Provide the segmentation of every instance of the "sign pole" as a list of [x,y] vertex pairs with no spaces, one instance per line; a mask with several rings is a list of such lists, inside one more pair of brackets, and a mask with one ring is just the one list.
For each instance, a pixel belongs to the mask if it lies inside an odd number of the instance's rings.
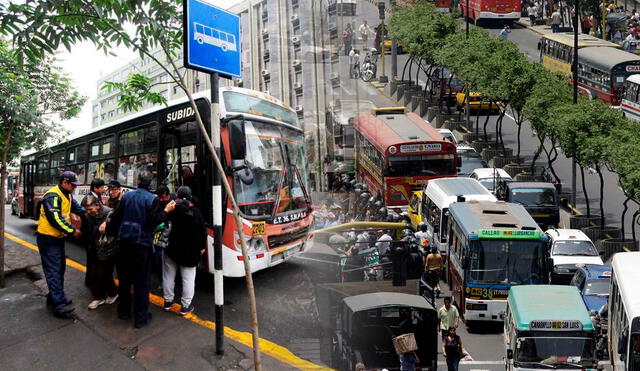
[[[224,301],[223,270],[222,247],[222,210],[227,208],[222,203],[221,182],[220,175],[214,165],[212,180],[212,198],[214,245],[214,281],[215,303],[215,318],[216,354],[220,355],[224,355],[224,333],[223,310]],[[220,157],[220,127],[218,83],[218,73],[214,73],[210,74],[211,97],[211,135],[216,154]]]

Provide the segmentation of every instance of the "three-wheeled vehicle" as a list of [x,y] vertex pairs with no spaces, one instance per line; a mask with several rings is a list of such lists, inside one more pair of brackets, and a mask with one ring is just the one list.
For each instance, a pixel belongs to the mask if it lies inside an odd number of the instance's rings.
[[418,280],[407,281],[407,286],[392,286],[390,281],[373,281],[323,285],[319,290],[320,319],[323,324],[324,339],[330,338],[332,343],[325,343],[321,350],[321,358],[332,367],[339,370],[354,370],[357,363],[363,362],[367,370],[378,369],[399,370],[399,357],[395,352],[392,339],[402,334],[411,333],[415,335],[418,348],[416,355],[420,361],[415,365],[423,370],[437,370],[437,315],[435,307],[422,296],[416,295]]

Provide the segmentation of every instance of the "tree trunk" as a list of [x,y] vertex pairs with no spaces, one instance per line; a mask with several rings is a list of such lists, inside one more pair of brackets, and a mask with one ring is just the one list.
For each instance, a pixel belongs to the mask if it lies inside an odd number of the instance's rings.
[[517,154],[516,156],[519,160],[520,158],[521,146],[521,132],[522,122],[518,116],[518,120],[516,121],[517,129]]
[[635,228],[637,220],[638,214],[640,214],[640,209],[635,211],[632,217],[632,238],[635,245],[636,239],[636,235]]
[[545,138],[540,136],[541,135],[537,135],[537,137],[540,143],[538,148],[534,154],[534,155],[531,162],[531,173],[534,174],[535,168],[535,164],[537,160],[544,148],[544,142]]
[[[490,117],[491,109],[487,110],[486,118],[483,126],[483,130],[485,134],[485,141],[488,142],[487,131],[488,122]],[[493,102],[492,100],[489,100],[489,107],[491,107]],[[482,102],[481,103],[482,105]]]
[[4,273],[5,251],[5,229],[6,211],[5,213],[6,197],[5,189],[7,182],[7,175],[9,144],[12,137],[12,133],[14,126],[12,122],[9,122],[6,134],[6,137],[3,142],[2,155],[0,161],[0,288],[4,288],[6,286]]
[[[584,167],[583,166],[579,166],[581,174],[581,183],[583,190],[583,195],[584,193],[586,207],[587,213],[587,218],[591,217],[590,216],[590,204],[586,188],[585,181]],[[577,210],[577,205],[572,205],[576,208]],[[601,216],[602,218],[605,216]],[[577,200],[576,203],[577,204]]]
[[604,229],[605,223],[604,202],[604,180],[600,165],[596,165],[595,168],[600,180],[600,196],[599,205],[601,216],[601,228]]
[[407,59],[403,68],[402,77],[402,81],[404,81],[405,76],[405,72],[407,68],[408,65],[412,62],[413,58],[414,57],[411,57]]
[[506,114],[506,110],[501,110],[499,117],[498,117],[496,125],[497,129],[497,137],[500,143],[502,150],[505,151],[505,146],[504,141],[502,135],[502,125],[504,117]]
[[[558,156],[557,150],[555,147],[555,141],[551,139],[551,147],[552,149],[550,151],[545,148],[547,147],[543,147],[544,150],[546,154],[548,161],[548,165],[549,169],[553,175],[557,183],[560,183],[561,181],[555,170],[553,166],[553,162],[555,162]],[[555,153],[554,154],[553,159],[551,156],[551,152]]]
[[627,197],[623,203],[623,210],[621,214],[621,230],[622,238],[624,239],[626,238],[625,233],[625,217],[628,210],[628,203],[631,199],[630,195],[629,197],[628,195]]

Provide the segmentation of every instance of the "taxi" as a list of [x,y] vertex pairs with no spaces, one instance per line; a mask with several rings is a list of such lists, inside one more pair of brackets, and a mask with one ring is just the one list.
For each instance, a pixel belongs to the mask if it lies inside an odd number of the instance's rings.
[[[470,91],[469,94],[469,106],[471,110],[498,110],[499,108],[498,104],[494,102],[490,102],[484,98],[484,94],[476,91]],[[466,104],[466,91],[461,91],[456,94],[456,104],[458,109],[461,110],[465,108]]]

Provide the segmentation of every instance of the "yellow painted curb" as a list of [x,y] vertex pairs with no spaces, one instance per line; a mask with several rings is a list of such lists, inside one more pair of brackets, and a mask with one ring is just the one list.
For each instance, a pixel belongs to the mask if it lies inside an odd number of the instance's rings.
[[[303,370],[331,370],[331,368],[324,367],[298,357],[288,349],[284,347],[265,339],[260,338],[260,345],[261,353],[269,356],[293,367]],[[252,337],[251,333],[239,331],[233,329],[226,326],[224,328],[225,337],[240,343],[248,347],[252,348]],[[192,312],[183,318],[208,329],[215,331],[215,323],[212,321],[204,320],[200,318]],[[9,233],[5,233],[5,237],[13,241],[33,250],[38,251],[38,247]],[[149,298],[151,303],[159,307],[163,307],[165,301],[162,297],[150,293]],[[67,265],[80,271],[86,272],[86,266],[67,258],[66,261]],[[177,305],[173,305],[172,312],[178,312]]]

